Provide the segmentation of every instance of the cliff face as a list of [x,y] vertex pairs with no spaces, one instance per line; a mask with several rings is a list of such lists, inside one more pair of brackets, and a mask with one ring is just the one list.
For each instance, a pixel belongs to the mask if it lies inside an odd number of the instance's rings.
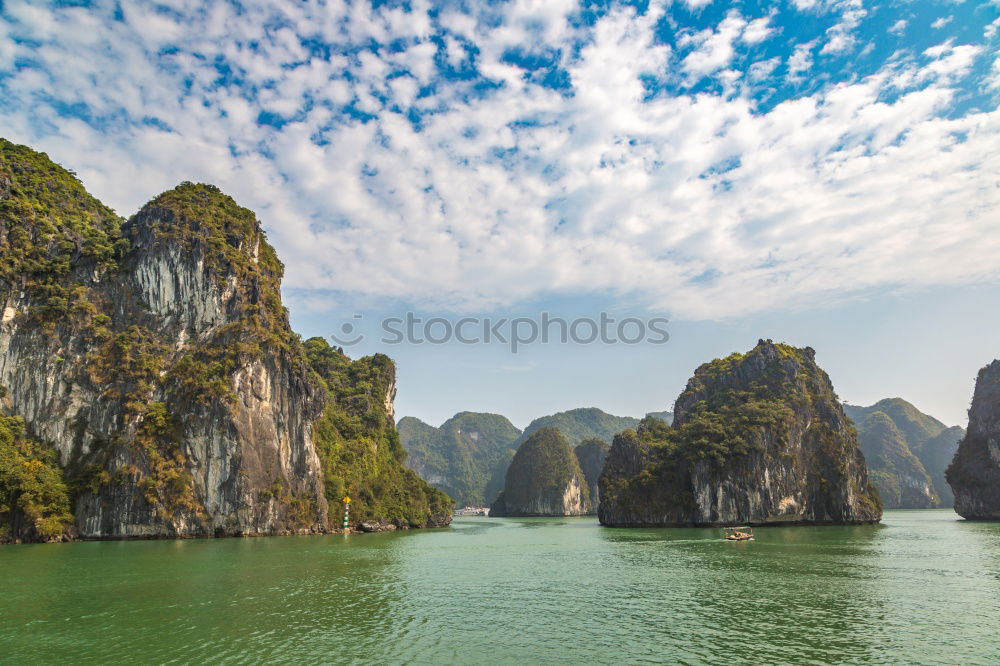
[[870,414],[858,430],[858,440],[867,464],[870,478],[878,490],[885,508],[931,508],[940,503],[931,480],[924,467],[910,450],[903,435],[890,417],[883,412],[877,411]]
[[552,428],[543,428],[537,431],[520,446],[507,471],[504,490],[491,507],[490,516],[572,516],[586,514],[590,509],[589,489],[578,461],[566,438],[558,431]]
[[879,521],[882,509],[876,490],[871,486],[855,433],[837,400],[828,376],[815,364],[813,351],[762,340],[753,350],[701,365],[675,403],[673,427],[653,419],[644,419],[637,432],[626,431],[615,438],[600,481],[601,501],[598,514],[603,525],[615,526],[669,526],[792,523],[862,523]]
[[587,484],[591,501],[588,513],[595,513],[600,500],[599,489],[599,479],[604,467],[605,462],[610,447],[603,441],[592,437],[574,448],[574,453],[578,460]]
[[402,528],[446,525],[451,522],[453,502],[445,493],[431,486],[404,464],[406,454],[393,421],[392,404],[396,389],[396,367],[389,357],[379,354],[352,360],[317,336],[304,343],[307,358],[327,396],[326,408],[313,426],[313,438],[323,471],[325,496],[337,510],[337,519],[342,517],[342,497],[351,496],[350,515],[356,520],[379,526]]
[[953,490],[955,499],[955,511],[965,518],[971,520],[1000,520],[1000,360],[995,360],[979,372],[972,404],[969,410],[969,423],[966,434],[946,474],[947,480]]
[[911,447],[915,454],[920,459],[931,478],[935,489],[940,499],[939,506],[946,507],[954,507],[954,496],[945,476],[946,471],[957,451],[960,442],[965,436],[965,428],[954,426],[945,429],[935,436],[928,439],[915,449]]
[[437,487],[445,491],[461,505],[484,506],[497,495],[488,495],[487,488],[496,467],[503,462],[505,469],[511,458],[513,445],[521,433],[508,419],[498,414],[462,412],[449,419],[437,429],[411,416],[401,419],[398,426],[401,441],[408,454],[407,465]]
[[[844,404],[845,413],[856,425],[859,431],[859,441],[877,486],[881,491],[884,487],[889,491],[883,494],[883,500],[888,508],[926,508],[930,506],[953,506],[953,497],[950,488],[944,478],[945,470],[950,463],[960,440],[964,435],[964,429],[957,427],[949,428],[935,418],[922,412],[912,404],[900,398],[887,398],[867,407]],[[866,422],[876,413],[880,413],[890,419],[901,436],[906,448],[917,460],[930,479],[934,493],[940,499],[929,505],[921,494],[911,496],[912,502],[901,498],[898,503],[893,498],[895,494],[894,487],[901,487],[922,477],[917,466],[913,464],[909,481],[898,477],[894,469],[882,468],[881,464],[871,460],[868,454],[870,448],[878,445],[865,440]]]
[[[185,184],[159,195],[126,223],[89,195],[71,174],[29,149],[0,140],[0,177],[6,182],[0,203],[0,386],[4,386],[3,411],[22,418],[27,436],[54,450],[71,496],[75,532],[89,538],[248,534],[327,530],[328,503],[312,428],[331,401],[290,327],[279,293],[283,269],[254,215],[212,186]],[[391,404],[391,393],[375,397]]]

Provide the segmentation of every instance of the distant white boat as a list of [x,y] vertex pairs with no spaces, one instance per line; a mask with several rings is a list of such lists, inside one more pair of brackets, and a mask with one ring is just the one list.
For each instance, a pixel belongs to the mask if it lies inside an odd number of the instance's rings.
[[490,509],[487,507],[475,507],[467,506],[454,512],[454,516],[488,516]]

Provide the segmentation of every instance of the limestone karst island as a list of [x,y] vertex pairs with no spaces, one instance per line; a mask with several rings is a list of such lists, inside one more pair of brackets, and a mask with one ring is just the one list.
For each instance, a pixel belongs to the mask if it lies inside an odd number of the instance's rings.
[[780,3],[672,1],[233,0],[138,3],[0,1],[0,570],[0,662],[15,664],[432,664],[436,666],[618,664],[1000,664],[1000,95],[1000,14],[996,0],[907,3],[815,0]]

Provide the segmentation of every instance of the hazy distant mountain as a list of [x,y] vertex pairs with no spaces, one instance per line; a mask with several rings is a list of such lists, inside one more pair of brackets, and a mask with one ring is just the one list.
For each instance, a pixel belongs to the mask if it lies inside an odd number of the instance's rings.
[[407,465],[430,483],[446,492],[461,506],[469,505],[482,506],[494,499],[486,494],[487,485],[499,465],[505,470],[513,455],[514,442],[522,432],[501,415],[485,413],[461,412],[436,428],[413,417],[403,417],[397,425],[401,443],[408,453]]
[[594,438],[609,442],[618,432],[638,426],[640,419],[632,417],[615,416],[596,408],[580,408],[537,418],[526,427],[518,441],[518,446],[540,428],[549,427],[559,430],[573,447],[588,439]]
[[[407,465],[432,484],[448,492],[459,505],[483,505],[491,503],[504,488],[506,472],[519,446],[542,427],[556,428],[573,447],[589,439],[598,439],[608,444],[618,432],[637,426],[641,419],[611,415],[597,408],[580,408],[536,418],[522,433],[500,414],[461,412],[437,429],[413,417],[402,417],[397,426],[402,444],[409,454]],[[668,410],[648,414],[669,424],[673,415]]]
[[925,467],[930,475],[941,501],[941,506],[946,507],[954,506],[954,496],[951,488],[945,479],[945,471],[951,463],[959,447],[960,441],[964,438],[966,433],[965,429],[959,426],[952,426],[913,449],[916,456],[923,461]]
[[869,477],[878,489],[885,508],[934,508],[940,501],[930,477],[921,463],[908,446],[905,437],[888,415],[879,410],[869,414],[858,428],[858,443],[865,457],[869,472]]
[[646,415],[663,421],[669,425],[673,423],[673,412],[669,411],[661,411],[657,412],[650,412]]
[[[964,430],[959,427],[949,428],[935,418],[918,410],[914,405],[900,398],[882,399],[873,405],[866,407],[844,404],[844,411],[855,423],[859,431],[859,443],[868,458],[868,450],[874,443],[866,441],[864,424],[874,413],[881,412],[891,420],[904,439],[907,447],[921,464],[931,480],[935,491],[940,499],[940,506],[952,507],[953,496],[950,488],[944,480],[944,472],[958,447],[958,442],[964,435]],[[878,471],[877,466],[869,460],[869,468],[874,472]]]

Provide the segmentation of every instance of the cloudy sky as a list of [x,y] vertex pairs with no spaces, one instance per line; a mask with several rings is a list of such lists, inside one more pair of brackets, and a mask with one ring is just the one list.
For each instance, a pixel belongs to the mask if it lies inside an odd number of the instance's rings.
[[668,407],[697,363],[770,337],[814,346],[843,398],[859,403],[899,394],[950,423],[961,423],[977,368],[1000,354],[1000,112],[1000,1],[986,0],[869,3],[858,0],[615,2],[532,0],[505,2],[116,2],[30,3],[2,0],[0,14],[0,135],[38,148],[78,173],[89,190],[125,216],[181,180],[213,182],[258,213],[286,265],[285,296],[299,331],[327,336],[346,320],[373,323],[409,309],[428,315],[535,316],[543,310],[569,315],[666,316],[673,321],[668,345],[537,346],[515,356],[499,346],[385,346],[371,335],[350,353],[385,351],[400,361],[399,410],[437,423],[461,408],[502,411],[522,425],[533,415],[585,404],[631,414]]

